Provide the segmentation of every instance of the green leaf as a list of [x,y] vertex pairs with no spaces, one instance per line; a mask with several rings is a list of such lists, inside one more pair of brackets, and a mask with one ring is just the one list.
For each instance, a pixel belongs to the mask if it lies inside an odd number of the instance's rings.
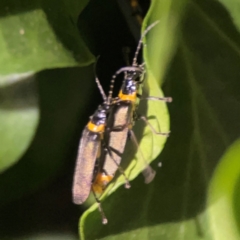
[[[157,135],[154,134],[150,128],[145,126],[143,123],[137,122],[133,129],[137,137],[139,143],[139,150],[136,154],[134,143],[128,140],[121,164],[124,170],[126,175],[130,181],[137,177],[143,170],[146,166],[146,162],[151,163],[159,154],[162,150],[166,141],[166,137]],[[160,77],[166,69],[166,64],[170,59],[174,51],[175,47],[174,41],[170,43],[167,41],[163,42],[163,49],[169,49],[166,61],[161,65],[160,70],[155,68],[153,63],[158,55],[161,54],[161,48],[154,52],[148,41],[152,43],[153,47],[155,47],[158,41],[157,36],[162,35],[165,30],[161,27],[168,22],[167,20],[157,25],[152,29],[147,36],[147,43],[146,48],[149,53],[145,53],[146,55],[145,60],[148,67],[147,70],[147,78],[144,84],[144,96],[151,96],[162,97],[163,94],[159,87],[158,83],[161,82],[162,76]],[[156,131],[169,132],[169,118],[166,103],[157,101],[148,101],[141,101],[138,111],[141,115],[149,117],[149,121],[150,123]],[[91,228],[91,224],[95,224],[94,220],[91,221],[91,214],[94,210],[97,211],[97,206],[95,203],[89,210],[85,212],[80,221],[81,235],[84,239],[84,233],[85,223],[87,226],[87,230]],[[104,197],[108,196],[114,192],[119,186],[124,184],[125,180],[123,176],[119,176],[114,182],[110,184],[108,188],[105,192]],[[158,5],[158,1],[153,1],[149,16],[156,15],[156,10],[160,17],[162,13],[162,4]],[[168,3],[164,5],[168,12],[169,16],[173,10]],[[151,20],[147,19],[145,20],[150,24],[145,24],[146,27],[156,20],[156,17],[153,22],[151,17]],[[175,31],[176,25],[172,25],[172,31]],[[182,11],[182,4],[179,10],[179,16]],[[174,35],[170,30],[169,33],[172,37]],[[91,237],[87,235],[86,239]],[[154,14],[150,15],[152,11]],[[143,160],[142,153],[144,157]]]
[[[51,233],[47,232],[49,233],[38,233],[29,235],[22,237],[14,238],[17,240],[30,240],[28,239],[35,240],[77,240],[76,236],[70,233],[61,232],[55,233]],[[11,238],[5,238],[7,239],[3,239],[3,240],[7,240]]]
[[[240,124],[239,119],[240,106],[239,102],[239,75],[240,63],[239,59],[240,41],[240,34],[235,24],[240,12],[236,9],[234,22],[226,9],[216,1],[189,1],[187,8],[172,2],[166,10],[161,10],[168,20],[160,29],[166,33],[159,33],[163,43],[155,41],[153,36],[159,31],[157,26],[148,36],[146,49],[153,48],[149,52],[149,58],[148,71],[153,73],[154,81],[162,82],[162,78],[165,74],[165,94],[173,97],[173,103],[169,104],[171,120],[171,135],[157,161],[164,161],[162,169],[158,171],[155,180],[148,186],[143,185],[141,176],[132,182],[132,188],[126,191],[123,187],[103,201],[102,206],[109,221],[107,226],[102,226],[100,217],[95,204],[86,212],[80,222],[81,238],[86,239],[163,239],[169,240],[178,239],[194,239],[215,240],[218,235],[226,236],[222,239],[239,239],[239,219],[238,215],[239,205],[238,181],[240,173],[238,164],[236,164],[237,144],[231,149],[229,154],[223,157],[225,153],[239,137]],[[232,201],[219,206],[227,207],[218,212],[225,215],[217,215],[220,221],[212,222],[212,218],[218,209],[213,202],[218,193],[223,194],[224,199]],[[234,188],[230,199],[228,193],[221,191],[227,184],[220,186],[226,161],[230,164],[229,169],[235,169],[234,175],[227,169],[225,179],[229,179],[230,190]],[[169,61],[174,52],[174,45],[179,44],[178,51],[169,65]],[[221,171],[217,170],[215,178],[213,174],[219,163]],[[152,21],[161,14],[153,13]],[[184,10],[186,10],[183,22],[181,17]],[[151,7],[152,11],[157,12],[157,7]],[[228,228],[230,228],[229,234],[225,235]],[[179,14],[175,13],[179,5]],[[163,5],[166,1],[159,1]],[[220,171],[221,177],[217,176]],[[156,59],[151,57],[156,55]],[[225,163],[221,163],[222,158]],[[225,230],[224,225],[228,225]]]
[[168,66],[170,60],[175,52],[177,42],[178,44],[179,33],[181,29],[181,20],[188,0],[176,1],[163,1],[153,0],[147,15],[143,24],[143,28],[145,28],[149,25],[159,19],[159,23],[151,30],[147,36],[147,47],[144,48],[144,58],[146,62],[154,76],[156,81],[160,86],[163,82],[163,79],[166,73]]
[[209,188],[208,204],[209,212],[209,220],[213,237],[213,239],[217,239],[222,240],[227,239],[231,239],[235,240],[239,239],[239,230],[240,224],[239,213],[240,203],[239,199],[240,195],[239,187],[240,171],[240,163],[239,159],[240,153],[240,141],[239,139],[231,145],[223,156],[220,163],[215,171],[211,184]]
[[240,19],[239,15],[240,7],[240,2],[237,0],[217,0],[220,2],[225,6],[232,18],[233,22],[237,28],[238,30],[239,32],[240,30]]
[[[0,63],[0,76],[4,76],[19,73],[36,72],[48,68],[76,66],[80,65],[85,66],[93,62],[94,58],[86,47],[78,31],[76,24],[78,15],[87,3],[87,0],[80,2],[76,0],[66,1],[62,0],[60,1],[56,0],[52,1],[36,0],[12,0],[10,1],[1,1],[0,6],[0,12],[1,16],[0,21],[0,50],[1,54]],[[0,82],[2,81],[0,77]]]
[[79,33],[77,26],[77,21],[78,15],[88,2],[87,0],[79,2],[75,0],[67,1],[46,1],[12,0],[10,1],[1,1],[0,6],[0,50],[1,54],[0,59],[0,131],[1,138],[0,151],[0,173],[17,162],[29,146],[35,133],[37,125],[39,121],[39,114],[38,95],[34,79],[34,74],[39,71],[50,68],[74,66],[86,66],[95,60],[86,47]]
[[[45,185],[59,173],[67,163],[71,163],[71,169],[73,169],[77,147],[82,128],[92,112],[86,111],[86,104],[92,99],[89,93],[94,89],[97,91],[94,79],[92,66],[88,67],[58,69],[43,71],[36,75],[33,82],[39,91],[39,102],[41,117],[33,140],[25,153],[17,164],[0,175],[0,207],[4,206],[9,202],[34,192],[41,186]],[[15,136],[15,142],[9,144],[9,152],[14,154],[16,149],[12,148],[13,144],[19,147],[25,144],[23,140],[16,137],[23,136],[26,143],[27,140],[26,136],[32,123],[32,119],[25,123],[23,115],[25,109],[27,117],[31,109],[34,105],[32,104],[32,98],[28,97],[25,81],[20,81],[18,85],[24,85],[20,92],[20,96],[24,95],[25,98],[17,98],[14,102],[19,109],[24,111],[19,113],[20,116],[16,121],[15,125],[10,129],[3,129],[3,131],[7,130],[6,134],[1,136],[11,137]],[[27,108],[28,104],[30,109],[28,113]],[[25,127],[22,129],[20,124]],[[13,112],[10,112],[14,116]]]
[[[21,76],[24,80],[0,87],[0,92],[0,134],[1,138],[0,143],[0,173],[2,172],[15,163],[21,156],[25,151],[32,140],[38,123],[39,114],[38,97],[36,91],[36,87],[33,74],[28,76]],[[20,75],[15,76],[19,79]]]

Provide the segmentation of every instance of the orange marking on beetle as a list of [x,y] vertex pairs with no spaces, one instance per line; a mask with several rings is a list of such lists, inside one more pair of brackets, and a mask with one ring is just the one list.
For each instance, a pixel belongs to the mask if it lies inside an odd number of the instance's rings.
[[118,96],[121,100],[132,101],[132,102],[136,101],[137,93],[135,92],[132,94],[123,94],[121,90]]
[[87,126],[88,130],[94,132],[104,132],[105,126],[104,124],[98,125],[93,124],[91,121],[87,124]]
[[95,193],[99,194],[103,193],[103,192],[105,189],[107,185],[113,178],[113,176],[107,175],[103,173],[98,173],[93,184],[92,183],[92,188]]

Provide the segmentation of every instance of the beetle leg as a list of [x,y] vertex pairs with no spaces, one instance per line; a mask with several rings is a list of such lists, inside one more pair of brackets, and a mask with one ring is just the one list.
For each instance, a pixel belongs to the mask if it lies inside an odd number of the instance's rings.
[[106,217],[102,208],[100,200],[98,198],[92,188],[92,192],[96,201],[98,205],[98,208],[102,218],[102,222],[104,225],[108,223],[108,221]]
[[170,133],[170,131],[165,133],[160,131],[161,132],[156,131],[149,121],[147,119],[145,116],[138,115],[136,118],[136,120],[142,120],[144,121],[146,125],[148,125],[153,133],[157,135],[161,135],[166,136],[168,137]]
[[145,179],[145,183],[147,184],[151,182],[154,178],[156,174],[155,170],[148,164],[146,160],[140,147],[139,146],[138,142],[134,133],[132,130],[129,130],[130,135],[131,139],[133,142],[136,148],[139,152],[141,156],[141,158],[144,164],[146,165],[143,171],[142,172],[143,175]]
[[112,154],[112,150],[108,147],[106,147],[107,150],[109,155],[110,155],[111,158],[117,166],[120,173],[124,176],[125,180],[125,188],[129,189],[131,186],[127,177],[123,169],[122,168],[117,162],[114,158]]

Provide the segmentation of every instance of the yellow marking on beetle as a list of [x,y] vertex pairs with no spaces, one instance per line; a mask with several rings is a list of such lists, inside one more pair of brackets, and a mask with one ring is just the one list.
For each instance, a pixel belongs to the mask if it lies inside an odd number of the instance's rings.
[[91,121],[87,124],[87,126],[88,130],[92,132],[104,132],[105,126],[104,124],[98,125],[93,124]]
[[105,189],[107,185],[113,178],[113,176],[107,175],[103,173],[98,173],[93,184],[92,183],[92,188],[94,192],[94,193],[101,194],[102,194]]
[[132,102],[136,101],[137,95],[137,93],[135,92],[132,94],[123,94],[121,90],[118,96],[120,99],[124,101],[124,100],[128,101],[132,101]]

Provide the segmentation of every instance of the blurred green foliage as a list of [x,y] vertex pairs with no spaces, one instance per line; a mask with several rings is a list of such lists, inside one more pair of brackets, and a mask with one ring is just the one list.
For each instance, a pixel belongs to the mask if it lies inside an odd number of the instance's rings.
[[[161,95],[161,85],[166,96],[172,96],[174,101],[169,105],[171,134],[161,154],[151,165],[155,168],[162,161],[162,168],[157,170],[156,178],[150,185],[144,185],[142,176],[138,176],[132,183],[131,189],[127,190],[122,187],[103,200],[103,207],[110,223],[103,227],[95,204],[86,212],[79,225],[82,239],[194,239],[232,239],[239,239],[239,202],[239,157],[240,67],[240,4],[238,0],[199,0],[171,1],[153,0],[142,29],[159,18],[160,24],[147,35],[144,56],[150,77],[146,88],[149,94]],[[95,85],[93,67],[89,65],[95,61],[92,54],[101,55],[96,71],[107,92],[111,75],[124,64],[121,51],[122,47],[129,45],[133,54],[137,42],[118,7],[117,1],[102,0],[86,1],[5,0],[0,2],[0,140],[0,239],[40,239],[42,235],[46,239],[56,239],[55,234],[43,235],[47,232],[57,232],[57,239],[77,239],[77,224],[81,211],[71,203],[71,183],[79,136],[90,115],[101,101]],[[153,105],[149,102],[147,115],[156,115],[161,126],[168,128],[168,116],[165,105],[151,109]],[[163,146],[155,137],[149,138],[149,134],[136,130],[144,150],[145,140],[150,139],[157,151],[149,158],[149,162],[156,157]],[[162,115],[162,109],[166,114]]]

